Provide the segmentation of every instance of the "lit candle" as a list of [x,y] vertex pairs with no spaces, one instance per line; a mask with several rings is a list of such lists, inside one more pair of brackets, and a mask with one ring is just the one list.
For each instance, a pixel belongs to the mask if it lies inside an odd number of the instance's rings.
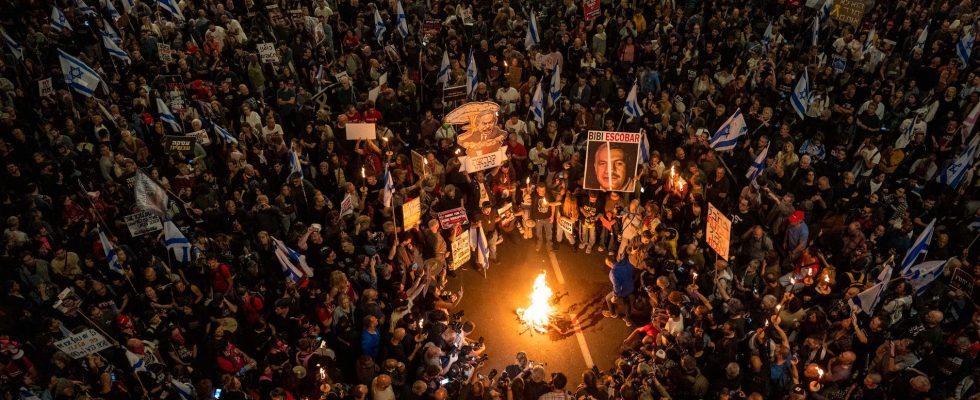
[[777,304],[776,308],[776,312],[779,313],[782,307],[782,304]]
[[428,163],[428,162],[427,158],[424,158],[423,161],[424,161],[424,165],[427,165]]
[[824,281],[828,283],[828,284],[830,283],[830,279],[829,275],[825,275],[824,277]]
[[769,323],[770,324],[768,319],[766,319],[765,323],[765,327],[769,327]]
[[825,373],[820,367],[816,367],[816,370],[818,374],[818,380],[821,380]]
[[456,149],[455,152],[455,154],[459,155],[458,154],[460,153],[460,149]]
[[697,280],[697,276],[698,276],[697,272],[692,270],[692,280],[695,281]]
[[504,61],[503,63],[505,68],[508,68],[508,65],[507,61]]
[[530,178],[529,176],[526,180],[526,185],[529,186],[530,186]]
[[362,167],[361,171],[362,179],[365,178],[366,178],[366,172],[365,167]]
[[791,285],[795,285],[796,282],[794,277],[790,277],[790,281]]

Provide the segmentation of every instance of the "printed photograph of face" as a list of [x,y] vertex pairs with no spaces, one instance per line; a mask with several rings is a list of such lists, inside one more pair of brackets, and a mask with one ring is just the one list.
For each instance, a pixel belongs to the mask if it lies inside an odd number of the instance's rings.
[[636,168],[638,144],[616,142],[592,141],[587,144],[587,167],[584,187],[591,190],[614,191],[633,191]]

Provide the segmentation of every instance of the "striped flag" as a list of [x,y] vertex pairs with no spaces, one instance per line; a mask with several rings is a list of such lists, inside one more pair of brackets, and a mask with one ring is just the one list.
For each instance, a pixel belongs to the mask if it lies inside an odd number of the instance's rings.
[[973,32],[968,32],[957,42],[956,49],[956,53],[961,62],[962,62],[961,69],[965,68],[969,65],[975,40],[975,36]]
[[970,169],[980,149],[980,135],[976,135],[964,149],[960,156],[941,172],[937,178],[938,182],[948,185],[955,189],[961,184],[967,173]]
[[637,117],[643,116],[642,110],[638,102],[638,86],[636,82],[635,82],[629,93],[626,100],[624,107],[624,112],[629,119],[630,120]]
[[475,91],[479,82],[478,79],[478,71],[475,63],[475,59],[472,47],[469,54],[468,66],[466,72],[466,84],[467,94],[468,98],[472,99],[475,93]]
[[102,6],[106,11],[110,17],[114,22],[118,20],[121,16],[117,9],[113,5],[111,0],[100,0]]
[[925,47],[928,36],[928,31],[931,20],[923,27],[922,31],[918,35],[916,43],[914,47],[921,50]]
[[900,273],[905,274],[909,268],[913,265],[918,257],[923,254],[927,253],[934,231],[934,225],[936,220],[935,217],[919,235],[913,244],[908,250],[901,263]]
[[169,208],[169,198],[163,188],[155,182],[141,170],[137,170],[134,186],[134,194],[136,206],[141,209],[152,213],[162,218],[167,219],[167,211]]
[[97,15],[96,10],[92,7],[85,3],[84,0],[76,0],[76,6],[84,16],[91,16],[93,17]]
[[135,353],[127,349],[125,352],[126,357],[134,373],[135,372],[149,372],[146,368],[146,364],[144,356]]
[[171,111],[164,101],[163,101],[159,96],[156,100],[158,116],[161,120],[171,126],[174,131],[179,133],[183,131],[180,123],[175,115]]
[[962,123],[961,130],[961,136],[964,142],[966,142],[966,140],[971,134],[980,116],[980,102],[978,102],[967,115],[964,119]]
[[532,98],[532,107],[531,111],[534,116],[535,120],[538,124],[541,128],[544,124],[544,109],[543,102],[544,102],[542,90],[540,81],[536,88],[536,89]]
[[216,124],[211,124],[217,136],[221,138],[228,143],[234,144],[238,144],[238,140],[226,129]]
[[470,229],[470,238],[471,250],[475,250],[477,254],[477,258],[476,263],[485,270],[489,268],[490,264],[490,253],[487,239],[482,225],[479,225]]
[[21,386],[18,392],[19,400],[41,400],[41,398],[34,392],[25,387]]
[[768,50],[773,38],[773,31],[772,33],[773,27],[771,21],[765,30],[761,41],[763,45],[763,49],[768,52]]
[[862,53],[867,53],[874,45],[875,35],[876,37],[876,30],[873,26],[868,33],[865,41],[862,47]]
[[888,282],[880,282],[861,292],[849,300],[851,309],[855,311],[860,310],[869,315],[873,315],[873,310],[881,297]]
[[110,39],[112,41],[116,44],[122,44],[122,38],[115,30],[111,25],[105,24],[103,21],[103,28],[101,31],[101,35],[106,38]]
[[20,61],[24,61],[23,47],[17,43],[14,39],[9,36],[5,30],[0,30],[0,35],[2,35],[3,40],[7,47],[15,58]]
[[768,145],[756,158],[753,162],[745,176],[753,183],[759,175],[765,170],[766,164],[766,160],[768,152],[770,146]]
[[[121,3],[123,7],[126,14],[131,14],[133,10],[135,7],[135,0],[121,0]],[[106,1],[110,1],[112,0],[108,0]]]
[[791,95],[790,101],[793,108],[801,119],[804,119],[809,106],[812,93],[812,90],[809,82],[807,69],[804,69],[804,73],[797,84]]
[[734,149],[737,143],[738,138],[744,135],[749,131],[740,108],[735,111],[718,130],[711,139],[710,146],[717,151],[726,151]]
[[391,205],[394,192],[393,180],[390,173],[389,169],[386,167],[384,175],[384,185],[382,198],[382,202],[383,206],[387,208],[392,206]]
[[107,238],[102,230],[98,229],[99,240],[100,240],[105,258],[110,270],[123,275],[125,272],[120,263],[113,243]]
[[171,377],[171,385],[174,391],[178,396],[182,400],[195,400],[196,398],[195,391],[192,385],[177,380]]
[[61,32],[64,30],[73,30],[72,26],[70,25],[61,9],[56,6],[52,6],[51,21],[50,25],[55,31]]
[[403,37],[407,37],[409,34],[406,15],[403,8],[400,0],[396,4],[396,10],[397,16],[396,21],[396,25],[399,32]]
[[881,282],[888,282],[891,278],[893,271],[892,262],[887,262],[879,274],[876,279],[876,283]]
[[95,91],[103,81],[97,72],[75,57],[59,49],[59,59],[64,78],[71,89],[79,93],[88,97],[94,95]]
[[916,292],[917,295],[921,295],[925,290],[927,286],[939,277],[943,275],[947,260],[938,260],[920,263],[910,268],[904,273],[904,278],[908,280],[910,284]]
[[164,235],[164,243],[167,249],[172,252],[177,260],[182,263],[186,264],[191,261],[190,252],[192,247],[189,241],[171,220],[164,221],[164,227],[163,231]]
[[297,153],[292,149],[290,149],[288,155],[289,159],[290,175],[297,174],[302,178],[304,175],[302,168],[302,165],[300,161]]
[[557,100],[561,97],[561,90],[562,88],[560,75],[561,73],[561,64],[556,64],[551,78],[551,82],[549,90],[549,105],[553,106]]
[[374,25],[375,39],[380,42],[382,39],[383,35],[387,30],[377,7],[375,7],[374,12]]
[[532,10],[530,17],[526,35],[524,43],[526,48],[528,49],[539,44],[538,26],[536,20],[536,16]]
[[116,58],[122,60],[126,64],[130,64],[131,60],[127,53],[122,49],[112,40],[108,36],[102,35],[102,41],[104,46],[109,55]]
[[[177,4],[172,0],[157,0],[160,7],[164,9],[168,12],[176,19],[181,20],[185,20],[185,19],[180,10]],[[127,0],[123,0],[124,2]]]
[[896,149],[903,149],[908,146],[908,145],[914,137],[914,132],[918,117],[917,113],[913,118],[908,126],[904,129],[900,135],[896,140],[894,147]]
[[451,71],[450,64],[450,60],[447,51],[444,51],[442,60],[437,78],[437,83],[441,83],[445,86],[449,84],[450,72]]
[[299,283],[308,278],[313,277],[313,272],[307,264],[305,256],[289,248],[279,239],[272,237],[275,254],[281,265],[285,277],[291,280],[295,283]]
[[648,136],[646,132],[642,128],[640,131],[641,135],[641,139],[639,149],[642,162],[649,162],[651,155],[651,151]]
[[819,41],[820,23],[820,18],[817,16],[815,16],[812,26],[811,41],[811,45],[814,47],[818,46]]
[[817,14],[822,26],[826,26],[830,16],[831,7],[834,0],[824,0],[823,4],[819,8]]

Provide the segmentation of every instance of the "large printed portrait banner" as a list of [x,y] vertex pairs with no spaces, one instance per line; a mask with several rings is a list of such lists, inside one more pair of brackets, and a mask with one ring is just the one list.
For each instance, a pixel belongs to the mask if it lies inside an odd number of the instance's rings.
[[590,190],[632,192],[635,188],[635,180],[639,158],[639,149],[642,133],[601,131],[589,131],[586,146],[587,151],[584,188]]

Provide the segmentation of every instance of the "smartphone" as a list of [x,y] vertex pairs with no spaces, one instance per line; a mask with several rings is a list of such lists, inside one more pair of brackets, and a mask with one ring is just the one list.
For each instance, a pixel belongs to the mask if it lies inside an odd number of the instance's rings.
[[213,399],[220,399],[222,393],[222,389],[220,388],[215,388],[213,394]]
[[444,378],[440,382],[439,381],[440,385],[445,385],[449,383],[450,379],[448,378]]
[[414,271],[418,269],[418,263],[413,263],[412,266],[412,270]]
[[117,380],[116,374],[113,371],[111,374],[111,380],[112,382],[116,382]]

